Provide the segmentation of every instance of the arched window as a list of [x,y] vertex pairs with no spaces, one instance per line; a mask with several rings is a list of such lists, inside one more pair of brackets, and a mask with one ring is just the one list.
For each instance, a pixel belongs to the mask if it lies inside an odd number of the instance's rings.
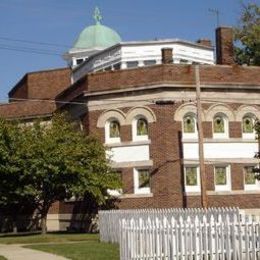
[[136,125],[137,131],[137,136],[144,136],[148,135],[148,124],[147,120],[143,118],[139,118],[137,121],[137,127]]
[[255,121],[255,116],[251,114],[246,114],[242,119],[242,137],[244,138],[255,139],[255,131],[254,127]]
[[196,124],[195,119],[193,115],[185,115],[184,119],[183,120],[183,132],[186,133],[195,133],[196,129]]
[[242,132],[246,134],[254,133],[254,119],[250,116],[246,115],[248,116],[244,116],[242,120]]
[[183,137],[186,138],[196,138],[197,136],[196,119],[196,115],[192,113],[187,113],[183,118]]
[[118,121],[116,120],[112,120],[114,121],[110,121],[109,126],[109,137],[112,138],[119,138],[120,136],[120,125]]
[[112,118],[107,121],[105,125],[105,139],[106,143],[111,143],[120,142],[120,124],[118,120],[114,118]]
[[221,116],[216,116],[214,119],[214,133],[225,133],[225,125],[224,118]]
[[132,130],[133,140],[136,141],[144,140],[148,140],[148,121],[142,116],[136,116],[138,117],[134,118],[132,125]]
[[227,137],[228,135],[228,121],[225,115],[220,114],[216,114],[213,120],[213,133],[214,137]]

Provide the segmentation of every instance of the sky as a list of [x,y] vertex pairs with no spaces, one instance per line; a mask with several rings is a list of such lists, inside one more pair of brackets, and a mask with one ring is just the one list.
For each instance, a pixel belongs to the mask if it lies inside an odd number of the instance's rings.
[[[79,34],[85,27],[95,23],[92,17],[95,6],[100,8],[103,18],[101,23],[116,30],[120,35],[123,41],[150,40],[157,38],[162,39],[178,38],[184,40],[195,41],[200,38],[208,38],[214,41],[214,31],[217,25],[216,15],[208,9],[219,10],[220,25],[231,26],[237,25],[241,10],[241,0],[130,0],[0,0],[0,103],[7,101],[9,90],[28,72],[63,67],[67,66],[61,55],[71,47]],[[260,0],[244,0],[243,3],[253,2],[260,5]]]

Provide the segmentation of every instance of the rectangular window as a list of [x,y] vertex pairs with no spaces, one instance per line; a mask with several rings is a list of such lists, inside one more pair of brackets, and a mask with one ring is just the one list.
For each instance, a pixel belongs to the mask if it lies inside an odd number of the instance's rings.
[[185,174],[185,191],[188,192],[200,192],[200,183],[199,172],[199,168],[196,166],[185,166],[184,170]]
[[185,59],[180,59],[180,63],[182,64],[186,64],[190,62],[189,61]]
[[134,68],[138,67],[138,61],[132,61],[130,62],[126,62],[127,68]]
[[120,70],[121,68],[121,63],[116,63],[118,64],[114,64],[113,67],[114,70]]
[[150,183],[150,173],[148,169],[134,169],[134,190],[136,194],[147,194],[151,192]]
[[247,190],[256,190],[260,188],[259,185],[259,183],[255,177],[255,172],[254,174],[253,169],[256,167],[254,166],[245,166],[244,169],[244,189]]
[[145,66],[151,66],[156,64],[156,60],[145,60],[144,63]]
[[105,68],[104,67],[104,71],[111,71],[112,69],[112,67],[110,66]]
[[80,64],[83,63],[84,59],[77,59],[76,62],[78,66]]
[[216,191],[227,191],[231,190],[230,170],[230,167],[228,166],[215,166],[214,170],[215,188]]

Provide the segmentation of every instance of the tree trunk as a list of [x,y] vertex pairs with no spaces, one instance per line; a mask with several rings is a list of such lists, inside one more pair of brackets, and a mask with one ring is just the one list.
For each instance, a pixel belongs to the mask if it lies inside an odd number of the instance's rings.
[[13,233],[16,234],[17,234],[18,230],[17,225],[15,220],[13,223]]
[[15,234],[17,234],[18,230],[17,225],[17,217],[18,216],[14,215],[12,217],[12,230],[13,228],[12,232]]
[[46,234],[47,232],[47,214],[48,210],[46,213],[42,214],[41,223],[41,232],[42,234]]

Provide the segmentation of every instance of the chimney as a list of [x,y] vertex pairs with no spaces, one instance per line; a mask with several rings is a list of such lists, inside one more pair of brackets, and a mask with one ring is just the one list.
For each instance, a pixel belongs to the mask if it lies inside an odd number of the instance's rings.
[[212,47],[212,45],[211,40],[207,39],[198,39],[197,42],[198,44],[204,46],[208,47]]
[[162,48],[162,64],[172,64],[173,62],[173,49],[171,48]]
[[218,27],[216,30],[216,60],[217,64],[226,65],[231,65],[235,63],[234,60],[234,56],[233,37],[233,31],[232,27]]

